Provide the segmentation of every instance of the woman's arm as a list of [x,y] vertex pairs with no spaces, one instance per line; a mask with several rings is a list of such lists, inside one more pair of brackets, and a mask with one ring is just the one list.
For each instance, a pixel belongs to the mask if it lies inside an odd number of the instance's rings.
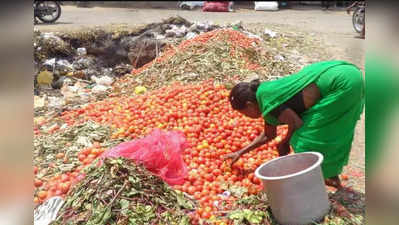
[[242,155],[266,143],[267,141],[276,137],[276,127],[268,124],[265,121],[264,127],[264,131],[247,146],[241,150],[240,149],[241,155]]
[[303,125],[303,123],[302,119],[298,116],[296,112],[289,108],[285,108],[280,114],[278,118],[278,119],[281,123],[289,125],[288,126],[288,130],[287,135],[280,143],[278,147],[278,151],[280,156],[282,156],[286,155],[290,152],[289,145],[289,141],[294,131],[299,128]]
[[276,137],[276,127],[268,124],[265,121],[264,130],[264,131],[248,145],[239,151],[228,154],[224,157],[226,159],[231,158],[232,160],[231,165],[232,165],[244,154],[264,144],[270,139],[272,139]]

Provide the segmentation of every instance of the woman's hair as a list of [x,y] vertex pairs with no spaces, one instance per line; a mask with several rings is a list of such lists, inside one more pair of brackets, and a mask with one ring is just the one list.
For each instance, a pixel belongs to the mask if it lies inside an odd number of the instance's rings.
[[256,79],[249,82],[241,82],[234,86],[230,93],[229,98],[231,104],[233,109],[238,110],[244,109],[246,106],[247,101],[255,103],[257,103],[256,96],[256,92],[260,84],[260,79]]

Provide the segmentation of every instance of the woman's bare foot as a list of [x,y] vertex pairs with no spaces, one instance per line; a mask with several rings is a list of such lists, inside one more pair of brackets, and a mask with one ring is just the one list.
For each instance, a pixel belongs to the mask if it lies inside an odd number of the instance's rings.
[[339,190],[343,188],[342,184],[341,183],[340,178],[337,176],[333,177],[330,178],[326,179],[325,180],[325,184],[329,186],[331,186],[338,189]]

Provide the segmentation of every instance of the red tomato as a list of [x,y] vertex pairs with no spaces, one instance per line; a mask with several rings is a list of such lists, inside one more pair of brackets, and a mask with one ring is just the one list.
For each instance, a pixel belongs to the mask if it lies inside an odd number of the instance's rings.
[[89,165],[93,160],[94,159],[87,158],[85,160],[84,158],[83,164],[85,165]]
[[65,154],[61,152],[57,154],[56,157],[58,159],[60,159],[64,158]]
[[43,185],[43,182],[39,179],[35,179],[34,181],[34,185],[35,187],[39,187]]
[[90,153],[87,157],[89,159],[94,160],[97,156],[98,155],[94,154]]
[[71,183],[67,181],[67,182],[61,184],[60,186],[60,190],[62,194],[66,194],[69,190]]
[[202,214],[202,218],[209,219],[211,217],[211,213],[209,212],[205,212]]
[[61,182],[65,182],[70,180],[70,177],[68,175],[64,174],[62,174],[61,177]]
[[82,154],[78,154],[78,157],[79,161],[83,162],[86,158],[86,155]]
[[196,193],[196,188],[193,186],[189,186],[187,190],[187,191],[190,195],[194,195],[195,191]]
[[86,156],[90,154],[91,153],[91,149],[89,148],[85,148],[87,149],[83,149],[80,153],[86,155]]
[[37,194],[37,195],[40,201],[41,200],[42,201],[47,197],[48,193],[47,191],[39,191]]

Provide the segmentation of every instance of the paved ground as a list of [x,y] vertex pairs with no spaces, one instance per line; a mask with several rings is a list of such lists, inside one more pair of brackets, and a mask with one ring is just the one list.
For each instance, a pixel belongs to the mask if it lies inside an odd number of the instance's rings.
[[[101,8],[97,7],[93,8],[78,8],[74,6],[64,6],[61,17],[55,24],[47,25],[35,25],[39,30],[46,31],[60,31],[80,29],[97,25],[102,26],[117,24],[124,24],[131,26],[155,22],[159,22],[163,19],[173,16],[179,15],[190,21],[212,21],[216,23],[222,24],[239,20],[243,21],[245,25],[256,24],[262,26],[262,24],[274,24],[286,26],[289,29],[293,28],[312,33],[319,36],[324,43],[326,49],[337,59],[347,60],[354,63],[364,70],[364,40],[354,38],[357,34],[353,31],[351,16],[346,14],[344,10],[334,10],[324,11],[317,7],[310,8],[306,7],[282,10],[275,12],[262,12],[249,9],[240,9],[232,13],[218,13],[195,11],[190,11],[167,9]],[[364,192],[364,114],[358,125],[352,151],[350,166],[345,172],[350,174],[350,178],[349,183],[354,184],[357,190]]]

